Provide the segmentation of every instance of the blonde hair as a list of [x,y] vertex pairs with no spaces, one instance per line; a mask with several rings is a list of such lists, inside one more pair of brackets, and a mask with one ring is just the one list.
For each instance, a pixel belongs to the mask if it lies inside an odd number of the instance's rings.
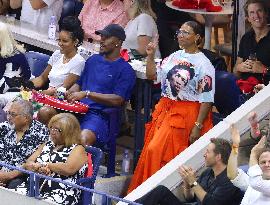
[[57,123],[58,124],[60,129],[61,129],[61,134],[64,138],[65,144],[65,146],[70,146],[73,144],[81,144],[81,131],[79,122],[76,117],[72,114],[68,113],[61,113],[52,117],[48,125],[49,129],[53,124]]
[[13,37],[6,24],[1,22],[0,23],[0,56],[3,57],[8,57],[12,55],[15,50],[17,50],[21,52],[25,52],[24,48],[15,41]]
[[149,0],[133,0],[135,1],[134,3],[136,8],[135,17],[139,16],[140,14],[145,13],[153,17],[154,20],[156,20],[156,18],[157,18],[155,13],[154,12],[151,7],[151,1]]

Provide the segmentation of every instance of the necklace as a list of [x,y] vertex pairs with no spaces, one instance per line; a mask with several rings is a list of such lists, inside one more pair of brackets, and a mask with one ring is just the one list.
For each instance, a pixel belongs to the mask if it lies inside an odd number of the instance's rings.
[[72,57],[70,58],[66,58],[64,54],[63,56],[63,63],[68,63],[70,61]]

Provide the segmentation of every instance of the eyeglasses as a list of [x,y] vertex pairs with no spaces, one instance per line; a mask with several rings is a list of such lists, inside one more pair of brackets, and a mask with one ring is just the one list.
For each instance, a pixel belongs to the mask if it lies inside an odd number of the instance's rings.
[[62,130],[58,128],[50,127],[49,130],[51,134],[53,132],[59,134],[63,131]]
[[6,113],[8,117],[10,117],[14,118],[20,115],[24,115],[21,113],[16,113],[7,111]]
[[185,30],[180,29],[176,31],[176,37],[179,37],[181,35],[185,37],[186,37],[191,34],[193,34]]

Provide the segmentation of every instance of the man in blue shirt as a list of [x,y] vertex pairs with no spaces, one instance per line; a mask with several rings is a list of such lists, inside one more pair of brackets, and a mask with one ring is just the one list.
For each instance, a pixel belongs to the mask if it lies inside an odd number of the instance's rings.
[[123,28],[116,24],[110,24],[102,30],[96,31],[96,34],[101,35],[100,50],[100,54],[92,55],[86,62],[84,70],[78,82],[69,89],[67,99],[71,101],[79,100],[84,103],[89,105],[89,111],[80,120],[82,132],[82,139],[84,144],[91,145],[95,143],[102,144],[108,141],[108,120],[106,116],[102,111],[104,108],[122,106],[125,101],[129,100],[136,78],[135,73],[131,66],[120,57],[120,51],[122,43],[126,37]]

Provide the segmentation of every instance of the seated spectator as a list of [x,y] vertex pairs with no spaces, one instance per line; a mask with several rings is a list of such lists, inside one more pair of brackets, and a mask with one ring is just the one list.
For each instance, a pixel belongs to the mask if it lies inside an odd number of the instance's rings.
[[238,131],[234,125],[232,125],[231,130],[232,140],[233,144],[231,153],[229,159],[227,171],[228,178],[231,179],[232,183],[236,186],[245,191],[244,197],[240,205],[257,205],[268,204],[270,200],[270,186],[269,188],[270,180],[270,146],[266,140],[266,136],[263,136],[259,142],[252,148],[249,161],[249,169],[247,175],[242,169],[237,169],[238,165],[237,159],[238,157],[238,151],[240,140],[240,136]]
[[[85,149],[81,144],[80,135],[80,126],[78,121],[74,115],[67,113],[62,113],[55,116],[50,120],[49,124],[50,136],[51,140],[39,146],[39,147],[27,160],[23,167],[28,170],[53,177],[54,178],[63,180],[67,182],[75,184],[77,180],[83,177],[86,171],[88,158]],[[46,180],[42,180],[40,187],[40,195],[42,199],[59,204],[77,204],[80,198],[81,190],[56,182]],[[21,184],[15,190],[26,195],[29,185],[26,181]]]
[[31,72],[27,61],[24,54],[24,50],[22,46],[18,45],[16,41],[14,39],[6,24],[0,22],[0,62],[0,94],[1,94],[5,93],[8,89],[14,87],[16,83],[14,82],[19,79],[17,78],[22,78],[23,82],[29,79],[31,75]]
[[0,0],[0,15],[5,15],[7,12],[9,8],[9,0]]
[[[267,24],[267,20],[268,14],[267,7],[263,0],[247,0],[245,7],[245,11],[248,22],[251,24],[251,30],[246,33],[242,38],[240,42],[238,56],[234,71],[241,79],[249,82],[248,84],[252,85],[252,88],[257,84],[262,83],[267,85],[270,79],[270,74],[269,70],[270,62],[270,30]],[[252,93],[254,89],[247,89],[246,84],[248,83],[244,83],[240,88],[244,93]]]
[[[205,164],[207,168],[200,176],[198,180],[196,180],[195,172],[191,167],[183,165],[179,169],[179,173],[183,181],[183,185],[184,195],[185,200],[189,202],[195,202],[194,205],[204,204],[209,205],[213,204],[224,205],[238,205],[242,199],[243,195],[240,189],[236,187],[231,183],[226,174],[226,168],[228,161],[229,156],[231,149],[230,143],[226,140],[218,138],[212,138],[211,142],[208,146],[204,155],[205,159]],[[169,189],[164,186],[160,185],[144,196],[136,201],[136,202],[149,205],[166,205],[170,204],[175,205],[183,205],[186,203],[181,202]]]
[[[146,47],[149,42],[153,41],[158,38],[158,33],[157,26],[155,22],[156,17],[154,13],[151,8],[151,4],[150,0],[124,0],[125,10],[128,15],[130,20],[125,27],[126,39],[123,43],[122,48],[128,49],[130,54],[135,54],[143,56],[146,56]],[[155,56],[156,58],[160,58],[160,52],[158,48],[157,48]]]
[[[33,111],[32,104],[26,101],[22,100],[17,101],[13,102],[7,114],[8,121],[0,123],[0,161],[10,165],[16,166],[20,166],[34,153],[38,146],[47,141],[49,137],[49,133],[47,127],[41,123],[37,121],[32,119]],[[16,177],[21,174],[17,171],[11,171],[3,167],[2,167],[0,171],[0,182],[6,184],[7,187],[9,187],[9,182]]]
[[60,50],[55,51],[50,58],[47,67],[42,74],[38,77],[32,80],[36,88],[42,88],[49,80],[49,88],[42,92],[49,95],[55,94],[57,88],[62,87],[69,89],[79,78],[84,67],[85,61],[81,55],[77,53],[77,48],[82,44],[83,40],[83,31],[79,20],[75,17],[65,17],[60,27],[59,39],[58,43]]
[[60,18],[62,10],[63,0],[34,0],[36,1],[30,0],[10,0],[10,6],[12,9],[16,9],[22,7],[20,20],[34,25],[40,28],[46,29],[47,30],[50,23],[50,20],[51,16],[56,16],[57,20],[57,23]]
[[[48,66],[40,76],[31,80],[33,83],[35,88],[44,88],[49,80],[49,88],[44,90],[43,89],[43,93],[49,95],[54,95],[58,87],[63,87],[68,90],[79,78],[84,67],[85,61],[83,57],[77,53],[77,48],[82,44],[83,40],[83,31],[81,27],[80,22],[76,17],[65,17],[61,25],[59,36],[59,42],[60,50],[56,50],[49,59]],[[19,93],[14,91],[11,96],[10,92],[9,94],[0,95],[0,106],[3,107],[9,102],[13,100]]]
[[90,109],[86,114],[81,117],[80,121],[82,132],[82,139],[84,144],[91,145],[95,143],[98,145],[108,142],[108,117],[102,110],[109,107],[118,107],[123,105],[125,101],[129,100],[133,88],[135,83],[135,73],[131,66],[124,59],[120,57],[120,50],[122,43],[125,39],[125,33],[123,28],[116,24],[110,24],[102,30],[98,30],[96,34],[101,35],[101,43],[100,54],[93,55],[86,61],[85,68],[77,84],[71,87],[67,94],[67,98],[69,101],[80,100],[84,103],[89,105]]
[[85,35],[85,39],[89,40],[90,41],[100,41],[100,36],[96,35],[95,32],[96,30],[100,30],[104,28],[106,26],[110,24],[118,24],[122,26],[124,28],[127,23],[128,19],[127,16],[124,11],[124,6],[122,1],[120,0],[89,0],[85,2],[81,12],[79,16]]
[[[179,46],[184,49],[173,53],[162,62],[161,66],[156,66],[154,59],[156,45],[151,41],[146,48],[147,55],[146,72],[147,79],[154,80],[161,83],[162,97],[156,106],[152,116],[152,121],[146,124],[145,139],[144,147],[142,151],[129,187],[129,192],[133,190],[176,156],[197,140],[202,135],[212,128],[212,117],[211,108],[214,101],[215,75],[215,71],[213,66],[207,57],[199,50],[198,45],[204,32],[201,26],[196,22],[190,21],[183,24],[179,30],[177,35]],[[209,82],[204,85],[205,89],[199,92],[198,85],[200,81],[207,77]]]

